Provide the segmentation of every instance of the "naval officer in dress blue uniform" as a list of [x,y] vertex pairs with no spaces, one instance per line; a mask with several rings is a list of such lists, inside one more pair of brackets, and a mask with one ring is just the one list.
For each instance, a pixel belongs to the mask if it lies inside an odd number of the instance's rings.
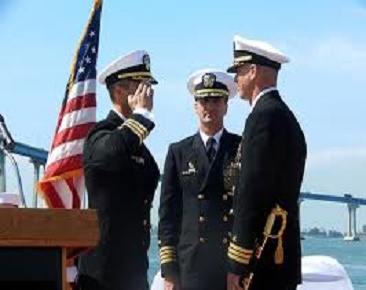
[[228,252],[231,272],[228,276],[228,290],[242,289],[242,286],[251,289],[259,289],[294,290],[301,281],[301,252],[298,201],[303,178],[306,155],[306,144],[304,135],[299,123],[293,113],[285,103],[276,87],[278,72],[283,64],[289,61],[287,57],[277,49],[267,42],[246,39],[239,36],[234,36],[234,63],[227,71],[231,73],[237,73],[235,77],[240,97],[249,101],[251,112],[246,121],[241,144],[241,166],[234,195],[234,216],[233,233]]
[[236,87],[232,77],[222,71],[213,69],[206,69],[193,73],[188,80],[188,89],[194,100],[194,106],[198,119],[198,132],[191,136],[170,145],[166,158],[161,191],[159,214],[159,228],[161,271],[165,285],[165,289],[196,290],[226,290],[227,262],[227,249],[231,228],[232,186],[224,181],[226,172],[230,172],[241,138],[237,135],[228,132],[224,127],[224,117],[227,112],[228,100],[236,95]]
[[147,253],[150,242],[150,209],[159,178],[159,169],[153,157],[143,142],[154,127],[152,110],[153,106],[153,90],[151,85],[157,83],[150,72],[150,57],[146,51],[135,51],[116,60],[106,67],[99,77],[99,82],[106,86],[113,104],[113,108],[105,119],[97,123],[87,137],[84,148],[84,168],[89,204],[89,208],[97,209],[100,233],[100,240],[97,246],[80,258],[78,284],[82,290],[148,290],[147,272],[148,266],[148,258]]

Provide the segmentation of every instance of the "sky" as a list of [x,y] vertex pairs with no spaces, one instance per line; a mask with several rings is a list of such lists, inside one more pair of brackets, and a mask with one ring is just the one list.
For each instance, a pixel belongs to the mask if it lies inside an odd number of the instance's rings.
[[[238,34],[244,37],[268,41],[288,55],[291,61],[282,68],[278,85],[281,95],[297,116],[306,136],[308,148],[308,156],[302,190],[337,195],[349,193],[357,197],[366,198],[366,106],[365,85],[366,65],[366,0],[253,1],[233,0],[197,1],[193,0],[147,1],[140,0],[130,1],[105,0],[103,6],[98,62],[97,67],[99,71],[116,58],[137,49],[145,49],[150,53],[152,72],[160,83],[155,88],[154,111],[156,126],[146,142],[162,169],[168,145],[196,132],[197,128],[197,119],[193,109],[193,101],[186,88],[186,81],[189,75],[196,70],[208,67],[226,69],[232,62],[233,35]],[[92,4],[92,0],[36,1],[0,0],[0,109],[15,140],[33,146],[49,150],[55,129],[57,117],[64,94],[74,52],[84,29]],[[345,231],[347,222],[347,210],[345,205],[306,200],[301,204],[301,218],[302,228],[318,227]],[[238,98],[230,101],[225,128],[241,135],[250,106]],[[33,169],[27,158],[17,158],[27,199],[30,203],[33,190]],[[109,97],[104,87],[99,85],[97,89],[97,120],[106,117],[111,107]],[[13,169],[7,161],[7,191],[17,191]],[[357,210],[358,227],[366,223],[366,207]],[[152,218],[156,223],[159,191],[157,192]]]

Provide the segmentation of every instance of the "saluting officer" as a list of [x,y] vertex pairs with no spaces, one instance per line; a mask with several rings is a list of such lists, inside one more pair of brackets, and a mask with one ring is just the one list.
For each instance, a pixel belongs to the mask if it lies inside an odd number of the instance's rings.
[[268,43],[260,41],[245,39],[239,36],[234,36],[234,65],[229,68],[227,72],[236,73],[235,78],[240,97],[249,101],[251,112],[246,120],[241,147],[241,167],[236,188],[234,192],[234,217],[233,234],[230,244],[228,254],[231,274],[228,275],[228,290],[240,289],[244,286],[250,289],[274,289],[278,290],[293,289],[301,282],[301,254],[298,201],[303,178],[306,155],[306,144],[303,132],[294,115],[282,99],[276,86],[278,73],[282,64],[289,61],[285,55]]
[[188,80],[188,89],[194,100],[194,106],[198,119],[198,125],[199,129],[197,133],[169,146],[166,158],[161,191],[159,214],[159,230],[161,269],[166,289],[199,290],[226,289],[227,263],[227,249],[231,226],[230,211],[232,207],[232,185],[224,183],[224,173],[230,169],[236,155],[241,138],[237,135],[228,132],[224,127],[224,120],[228,107],[228,100],[236,94],[236,87],[232,77],[222,71],[213,69],[205,69],[193,73]]
[[147,276],[148,262],[147,252],[150,244],[150,208],[159,178],[159,169],[152,155],[144,144],[144,140],[154,127],[152,111],[153,105],[153,91],[151,84],[157,84],[150,71],[150,57],[145,51],[138,50],[121,57],[106,67],[99,77],[99,82],[107,87],[113,106],[107,118],[96,124],[87,137],[84,149],[84,168],[89,204],[89,208],[97,209],[100,232],[100,240],[96,248],[81,257],[78,282],[82,290],[148,290]]

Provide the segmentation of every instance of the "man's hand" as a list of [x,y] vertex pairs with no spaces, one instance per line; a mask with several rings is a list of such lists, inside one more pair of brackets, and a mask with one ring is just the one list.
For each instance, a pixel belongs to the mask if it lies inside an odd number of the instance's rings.
[[164,280],[164,290],[180,290],[180,288],[178,284],[178,282],[172,281],[174,280],[169,278],[169,277],[166,277]]
[[132,111],[136,109],[141,108],[151,111],[153,107],[153,99],[154,91],[151,85],[148,81],[144,81],[139,84],[139,85],[137,89],[134,94],[135,95],[129,95],[128,98],[128,103]]
[[237,275],[230,273],[228,273],[227,276],[227,290],[242,290],[246,289],[241,287],[240,284],[240,279],[241,277]]

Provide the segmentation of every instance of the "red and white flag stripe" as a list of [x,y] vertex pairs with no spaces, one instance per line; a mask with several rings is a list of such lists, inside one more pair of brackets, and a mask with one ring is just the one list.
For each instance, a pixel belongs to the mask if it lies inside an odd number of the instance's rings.
[[65,105],[60,115],[57,129],[52,147],[48,157],[44,175],[44,179],[40,184],[41,192],[47,192],[45,198],[47,204],[53,207],[70,208],[80,208],[83,195],[85,190],[84,177],[82,170],[82,156],[84,140],[91,127],[95,124],[96,116],[96,84],[95,80],[88,80],[79,83],[75,83],[71,89]]

